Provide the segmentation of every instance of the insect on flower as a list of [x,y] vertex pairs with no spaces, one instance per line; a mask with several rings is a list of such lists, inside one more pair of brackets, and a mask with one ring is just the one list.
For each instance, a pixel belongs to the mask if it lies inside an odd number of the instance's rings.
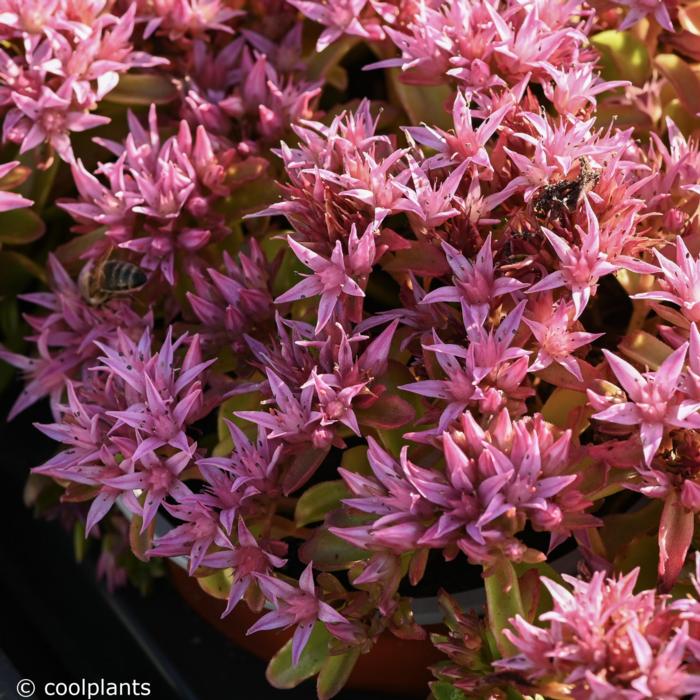
[[545,220],[558,220],[566,213],[574,213],[583,195],[593,189],[599,180],[600,174],[592,169],[588,160],[583,157],[579,159],[580,168],[577,177],[564,179],[557,182],[543,186],[534,197],[532,208],[533,212],[538,219]]
[[140,290],[146,283],[148,279],[146,273],[138,266],[123,260],[109,259],[109,252],[96,260],[91,260],[83,267],[79,275],[78,284],[82,296],[90,305],[99,306],[115,296],[124,296]]

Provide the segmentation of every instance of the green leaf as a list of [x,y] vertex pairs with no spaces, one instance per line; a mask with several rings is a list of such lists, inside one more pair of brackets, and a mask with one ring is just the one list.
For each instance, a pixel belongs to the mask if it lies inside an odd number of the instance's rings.
[[654,64],[675,89],[678,98],[683,105],[691,115],[697,115],[700,111],[700,80],[690,66],[676,54],[658,54],[654,59]]
[[414,420],[415,416],[415,411],[412,405],[406,400],[390,392],[385,392],[373,403],[367,408],[354,410],[360,425],[389,430],[401,427]]
[[[543,406],[541,411],[542,415],[546,420],[563,429],[569,427],[569,419],[573,410],[578,410],[587,403],[587,397],[584,392],[560,387],[556,387]],[[587,426],[589,421],[584,421],[578,426],[581,433]]]
[[229,569],[218,570],[210,575],[196,578],[197,582],[204,591],[216,599],[227,600],[229,596],[232,585],[233,571]]
[[0,270],[2,270],[0,277],[0,295],[14,296],[23,290],[33,277],[45,282],[46,278],[44,269],[28,257],[15,251],[4,250],[0,252]]
[[369,558],[370,553],[353,545],[345,540],[338,537],[329,531],[329,527],[349,527],[367,523],[371,516],[364,514],[352,514],[339,509],[332,512],[327,516],[323,525],[315,529],[312,535],[299,549],[299,557],[305,563],[313,561],[315,569],[326,571],[342,570],[349,567],[353,562]]
[[368,448],[366,445],[359,445],[354,447],[344,450],[341,460],[341,467],[349,471],[360,474],[371,474],[372,472],[367,456]]
[[447,273],[449,269],[444,253],[440,248],[428,242],[416,241],[410,248],[398,251],[383,264],[383,269],[388,272],[405,272],[412,271],[418,276],[440,276]]
[[0,213],[0,244],[9,245],[25,245],[37,240],[45,233],[45,226],[42,220],[32,209],[24,208],[4,212]]
[[297,526],[302,527],[310,523],[322,521],[329,512],[340,506],[341,499],[346,498],[351,495],[343,480],[334,480],[320,483],[310,487],[300,497],[296,505],[294,518]]
[[451,88],[447,85],[430,86],[416,85],[407,85],[401,81],[402,73],[401,69],[392,69],[388,71],[391,87],[412,123],[417,125],[422,123],[447,129],[453,126],[451,115],[445,107],[452,94]]
[[612,559],[636,537],[643,535],[655,536],[658,531],[659,521],[662,508],[662,501],[656,499],[651,501],[641,509],[626,513],[616,513],[608,515],[603,518],[604,523],[598,532],[605,546],[606,558]]
[[22,326],[17,301],[15,297],[9,297],[4,299],[0,300],[0,330],[5,344],[10,346],[14,349],[19,346],[22,338]]
[[63,265],[77,260],[88,250],[105,237],[106,231],[106,227],[100,227],[89,233],[80,235],[57,247],[54,252]]
[[688,5],[678,8],[678,21],[682,28],[688,32],[696,36],[700,36],[700,2],[695,2]]
[[646,534],[628,539],[613,560],[613,570],[626,574],[636,567],[640,567],[639,579],[637,583],[637,590],[656,588],[659,556],[658,534],[650,535]]
[[138,74],[129,73],[121,75],[118,85],[102,99],[108,102],[131,106],[157,104],[155,105],[167,104],[176,98],[178,93],[176,88],[172,81],[163,74],[149,73]]
[[509,620],[517,615],[525,616],[519,587],[518,576],[512,563],[502,556],[490,569],[490,574],[484,578],[484,585],[486,593],[489,628],[495,639],[499,651],[504,657],[517,653],[517,649],[505,636],[503,632],[509,625]]
[[251,422],[235,416],[235,412],[258,410],[260,407],[261,394],[256,391],[252,392],[237,394],[224,401],[219,408],[217,419],[217,433],[219,441],[228,441],[230,447],[228,451],[232,450],[232,445],[228,428],[225,421],[229,420],[243,430],[250,432],[253,426]]
[[310,447],[295,455],[282,480],[282,488],[285,495],[290,494],[305,484],[318,468],[325,458],[331,447],[321,448],[316,448]]
[[141,532],[143,521],[141,516],[134,514],[130,522],[129,533],[129,541],[133,554],[141,561],[146,562],[149,560],[146,552],[151,546],[152,541],[155,528],[155,518],[150,524],[148,528],[143,532]]
[[467,696],[460,690],[447,681],[437,681],[430,684],[430,687],[434,700],[467,700]]
[[599,51],[601,58],[602,75],[609,80],[629,80],[636,85],[642,86],[651,75],[651,64],[646,45],[632,33],[613,30],[607,30],[590,37],[591,44]]
[[316,80],[326,77],[338,67],[340,62],[351,49],[361,41],[358,37],[346,36],[333,42],[321,52],[314,52],[308,60],[306,64],[306,73],[309,79]]
[[672,348],[654,336],[645,331],[637,331],[624,338],[619,347],[620,352],[641,365],[644,365],[656,371],[662,363],[672,353]]
[[319,672],[328,656],[330,635],[322,623],[317,622],[296,666],[292,666],[292,640],[288,641],[275,655],[269,663],[266,672],[266,678],[273,687],[280,689],[289,689],[295,687],[305,680],[313,676]]
[[348,679],[360,655],[360,648],[355,648],[345,653],[328,657],[324,663],[318,676],[317,683],[317,690],[318,700],[329,700],[342,690]]

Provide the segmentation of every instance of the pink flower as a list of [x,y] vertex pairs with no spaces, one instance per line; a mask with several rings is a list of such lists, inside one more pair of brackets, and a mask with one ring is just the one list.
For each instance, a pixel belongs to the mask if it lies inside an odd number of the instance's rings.
[[[316,43],[316,50],[320,52],[337,40],[344,34],[361,37],[370,40],[380,40],[384,38],[384,34],[377,18],[366,18],[360,17],[369,0],[336,0],[330,5],[312,0],[289,0],[290,4],[297,8],[307,17],[326,26]],[[378,7],[385,5],[389,7],[388,3],[376,2],[370,2]]]
[[661,290],[641,293],[634,295],[634,299],[645,299],[672,303],[678,305],[682,314],[690,321],[700,321],[700,260],[693,257],[686,246],[682,238],[678,236],[675,242],[676,259],[675,263],[654,248],[654,252],[661,267],[661,273],[664,278],[660,280]]
[[157,30],[168,37],[172,41],[177,41],[186,36],[199,36],[208,31],[219,31],[232,33],[233,29],[227,24],[231,19],[241,16],[243,12],[229,8],[220,0],[156,0],[152,2],[145,0],[138,0],[140,9],[142,8],[141,16],[149,18],[144,31],[146,39]]
[[215,497],[210,505],[217,505],[222,526],[226,532],[230,533],[234,521],[241,510],[257,512],[256,499],[265,498],[272,498],[280,491],[277,484],[280,458],[282,453],[283,445],[269,440],[266,429],[262,425],[258,425],[257,440],[251,441],[239,427],[229,420],[224,419],[233,447],[229,455],[206,457],[198,460],[197,465],[208,484],[207,491]]
[[692,650],[698,642],[688,625],[682,623],[680,614],[668,605],[667,598],[650,589],[634,594],[639,568],[624,576],[606,579],[603,571],[595,572],[589,583],[564,574],[564,580],[572,587],[572,591],[545,577],[541,579],[552,597],[554,609],[539,616],[543,627],[532,625],[519,616],[510,621],[515,631],[505,629],[504,633],[517,648],[520,654],[494,663],[498,669],[518,672],[535,681],[556,681],[569,685],[572,698],[598,700],[660,698],[675,700],[700,692],[700,679],[695,670]]
[[[107,225],[107,236],[119,247],[132,252],[144,269],[160,271],[168,284],[175,284],[176,256],[181,259],[186,270],[197,266],[195,254],[212,240],[222,238],[228,231],[220,214],[214,210],[213,203],[226,193],[224,186],[226,153],[215,153],[213,143],[203,126],[198,126],[193,135],[188,124],[181,120],[177,133],[161,143],[155,106],[151,105],[149,113],[149,131],[145,130],[132,113],[128,115],[130,133],[123,144],[106,141],[99,142],[119,158],[116,162],[102,164],[97,171],[109,181],[108,188],[84,169],[82,163],[74,164],[72,171],[82,199],[77,202],[61,202],[62,206],[79,222],[79,230],[89,232],[101,225]],[[99,255],[102,249],[98,246],[89,251],[92,257]]]
[[187,555],[189,559],[189,574],[193,575],[202,562],[211,546],[215,543],[224,547],[228,541],[224,534],[219,530],[217,512],[199,496],[193,495],[186,498],[181,502],[172,505],[166,503],[165,508],[169,514],[176,518],[181,523],[163,535],[155,538],[152,548],[148,552],[149,556],[173,557]]
[[442,449],[446,465],[444,471],[420,467],[409,460],[407,447],[402,450],[400,465],[371,441],[369,457],[375,478],[342,470],[342,476],[357,498],[347,499],[346,504],[363,512],[378,515],[369,525],[331,529],[335,534],[363,548],[374,549],[383,547],[399,553],[423,546],[442,549],[451,557],[460,549],[473,561],[486,564],[499,553],[517,561],[541,561],[544,555],[528,548],[515,537],[529,519],[536,528],[552,533],[552,548],[567,536],[570,528],[595,524],[596,520],[582,513],[589,504],[573,486],[578,476],[568,473],[571,434],[567,432],[557,437],[553,429],[538,416],[513,423],[504,409],[491,423],[487,431],[482,429],[468,411],[462,414],[459,431],[442,433]]
[[297,665],[317,621],[325,623],[329,632],[341,640],[351,642],[356,638],[352,625],[337,611],[318,597],[314,586],[312,563],[309,563],[299,578],[299,589],[281,580],[268,575],[258,575],[257,579],[261,589],[274,609],[261,617],[246,633],[251,634],[258,631],[296,626],[292,639],[292,664]]
[[[288,235],[287,239],[290,247],[294,253],[313,273],[275,299],[275,303],[285,303],[295,300],[321,295],[315,332],[318,334],[329,322],[337,304],[345,296],[364,297],[364,292],[354,279],[348,275],[345,256],[340,241],[336,241],[330,260],[323,258],[312,250],[296,242],[292,237]],[[363,236],[371,239],[373,235],[372,229],[368,229]],[[371,258],[365,258],[362,263],[368,262],[371,267]],[[352,266],[352,260],[348,260]]]
[[537,342],[537,355],[534,362],[529,366],[529,371],[538,371],[547,367],[554,362],[561,365],[580,382],[584,382],[578,362],[572,355],[574,351],[589,344],[604,334],[600,333],[590,333],[579,331],[570,331],[573,322],[574,310],[569,304],[560,302],[549,309],[551,314],[548,318],[538,320],[523,318],[524,322],[531,330]]
[[466,162],[475,169],[480,169],[489,172],[493,170],[486,145],[500,126],[511,109],[511,105],[504,105],[490,114],[474,129],[472,115],[467,97],[458,91],[452,107],[453,131],[447,132],[437,127],[405,127],[405,131],[417,142],[437,151],[438,155],[431,157],[427,162],[433,168],[450,166],[456,161]]
[[552,79],[544,84],[545,95],[553,104],[558,113],[564,115],[576,115],[589,105],[596,106],[596,95],[616,88],[630,85],[629,81],[601,81],[600,76],[595,73],[592,64],[588,63],[572,66],[567,66],[562,69],[549,65],[543,67]]
[[102,364],[99,371],[105,371],[122,382],[128,406],[121,410],[110,410],[105,413],[115,421],[113,431],[128,425],[135,433],[137,446],[131,457],[136,460],[146,453],[168,446],[191,456],[193,449],[185,430],[187,425],[195,421],[204,404],[201,375],[215,360],[202,361],[198,335],[192,338],[177,374],[174,364],[175,351],[187,340],[186,334],[172,342],[172,329],[169,329],[164,342],[158,353],[152,356],[144,351],[150,346],[150,335],[147,330],[137,345],[118,329],[119,348],[114,348],[101,343],[97,343],[105,356],[99,358]]
[[73,132],[79,132],[109,123],[110,119],[103,116],[89,114],[86,110],[75,107],[72,103],[73,86],[70,79],[68,79],[55,91],[46,86],[42,87],[40,94],[35,98],[26,95],[14,94],[13,98],[16,106],[22,115],[22,119],[29,123],[20,147],[20,153],[24,153],[45,142],[52,146],[63,160],[71,163],[74,159],[69,134]]
[[473,263],[447,242],[441,243],[453,275],[454,286],[444,286],[430,292],[423,298],[422,303],[450,302],[463,301],[471,310],[478,323],[483,323],[488,314],[492,301],[507,294],[512,294],[528,286],[527,284],[505,276],[496,277],[491,238],[489,233]]
[[665,29],[670,32],[675,32],[669,12],[669,6],[665,0],[619,0],[619,4],[630,8],[619,28],[623,30],[627,29],[637,23],[638,21],[651,14],[658,23]]
[[219,347],[232,341],[235,349],[240,352],[246,348],[244,334],[256,334],[271,323],[274,308],[269,285],[277,264],[270,264],[255,239],[250,239],[249,253],[239,252],[235,261],[226,250],[223,254],[223,267],[221,271],[214,268],[207,269],[208,280],[200,271],[193,271],[192,280],[195,292],[187,292],[187,298],[200,323],[203,339],[208,346]]
[[226,542],[222,550],[211,553],[204,558],[202,562],[205,566],[218,569],[231,568],[233,577],[232,584],[228,597],[226,607],[221,616],[223,618],[232,611],[251,587],[257,584],[259,576],[269,575],[274,568],[281,568],[286,564],[286,560],[281,557],[286,551],[286,545],[280,541],[270,542],[259,542],[252,534],[241,517],[237,527],[237,543]]
[[319,440],[330,443],[329,439],[321,436],[324,431],[317,431],[317,424],[321,417],[320,412],[312,409],[314,393],[314,384],[306,384],[297,397],[288,386],[272,370],[266,369],[266,375],[277,407],[269,411],[242,411],[236,412],[236,416],[255,423],[269,430],[268,439],[282,438],[288,442],[301,442]]
[[585,232],[579,228],[582,241],[580,246],[571,246],[564,239],[545,227],[541,228],[560,260],[559,269],[546,276],[526,291],[530,294],[565,286],[570,290],[575,310],[575,318],[579,317],[585,308],[591,296],[596,291],[599,278],[622,268],[643,272],[648,271],[649,266],[641,261],[635,260],[627,256],[619,255],[612,260],[601,247],[601,234],[597,219],[587,199],[585,203],[588,226]]
[[[667,427],[697,427],[697,422],[691,414],[696,413],[700,405],[693,402],[687,409],[683,404],[683,396],[678,390],[680,379],[688,348],[688,342],[678,348],[664,361],[656,372],[648,372],[642,375],[630,364],[607,350],[603,350],[605,357],[618,380],[628,395],[630,400],[622,403],[616,403],[593,415],[596,419],[629,426],[640,425],[640,436],[645,464],[649,466],[660,445]],[[593,401],[595,397],[589,390],[589,396]]]

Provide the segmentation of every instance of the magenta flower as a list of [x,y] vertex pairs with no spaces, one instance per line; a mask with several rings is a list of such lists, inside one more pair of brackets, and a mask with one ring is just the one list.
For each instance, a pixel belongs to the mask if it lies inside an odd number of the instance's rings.
[[535,626],[518,616],[511,621],[515,631],[505,630],[505,634],[518,649],[519,655],[494,662],[498,669],[518,672],[537,682],[557,681],[568,685],[573,698],[598,700],[660,698],[678,700],[700,692],[700,679],[694,669],[692,649],[698,644],[687,623],[682,624],[680,615],[668,606],[667,599],[650,589],[634,594],[639,568],[624,576],[606,579],[603,571],[595,572],[588,582],[564,574],[565,581],[573,587],[572,591],[545,577],[541,579],[552,597],[554,609],[539,616],[544,627]]
[[442,246],[453,275],[454,286],[444,286],[430,292],[423,298],[422,303],[450,302],[463,301],[470,309],[479,324],[483,324],[488,314],[492,301],[507,294],[512,294],[528,286],[527,284],[508,277],[496,277],[491,238],[489,233],[473,263],[457,250],[444,241]]
[[552,533],[552,548],[567,536],[572,528],[594,525],[596,520],[582,512],[590,505],[575,488],[576,474],[568,473],[571,434],[566,432],[557,437],[552,428],[538,416],[513,423],[504,409],[492,422],[487,432],[479,427],[469,411],[461,415],[461,432],[442,433],[442,448],[446,465],[444,471],[420,467],[409,460],[407,448],[402,451],[400,465],[371,442],[369,458],[376,479],[342,470],[342,476],[357,498],[347,499],[347,505],[378,516],[370,525],[332,529],[334,533],[358,546],[370,549],[381,547],[400,552],[422,547],[441,548],[451,557],[460,549],[473,561],[487,565],[495,556],[503,555],[515,561],[541,561],[545,555],[529,549],[514,536],[530,521],[535,528]]
[[302,388],[297,397],[286,383],[281,380],[275,373],[267,368],[266,372],[273,399],[277,406],[269,411],[242,411],[236,412],[236,416],[252,422],[269,430],[268,439],[281,438],[290,443],[312,441],[330,442],[327,432],[317,430],[321,414],[312,408],[315,391],[313,384],[308,384]]
[[332,529],[335,534],[361,547],[368,548],[386,547],[399,553],[416,548],[418,540],[424,531],[422,521],[433,514],[433,507],[408,480],[403,468],[404,460],[400,464],[371,437],[367,438],[369,447],[367,457],[374,476],[368,476],[342,468],[338,471],[354,495],[344,501],[345,505],[360,511],[378,516],[370,526],[363,526]]
[[24,153],[46,141],[58,154],[63,160],[70,162],[74,161],[69,132],[81,132],[108,123],[110,119],[104,116],[90,114],[84,109],[77,108],[72,102],[73,87],[71,79],[67,79],[56,91],[46,86],[42,87],[40,94],[36,98],[16,93],[13,96],[14,103],[21,114],[22,121],[27,122],[26,133],[21,143],[20,153]]
[[459,214],[459,211],[452,206],[452,202],[465,174],[468,165],[466,161],[456,167],[444,181],[435,186],[431,182],[426,173],[409,154],[407,157],[414,189],[407,192],[408,198],[414,200],[419,208],[419,213],[409,212],[420,220],[422,224],[428,228],[434,228],[444,223],[449,219]]
[[653,250],[660,265],[663,277],[660,281],[661,290],[641,293],[634,295],[634,299],[645,299],[664,302],[670,302],[679,306],[682,314],[690,321],[700,321],[700,260],[693,257],[686,246],[682,238],[678,236],[675,241],[676,259],[675,263],[655,249]]
[[588,225],[586,232],[579,228],[582,241],[580,246],[571,246],[564,239],[545,227],[541,229],[559,258],[559,270],[549,274],[527,290],[529,294],[557,288],[564,286],[570,290],[576,313],[575,318],[579,317],[585,308],[592,294],[596,292],[599,278],[622,268],[630,269],[639,272],[648,272],[654,269],[647,264],[624,255],[619,255],[611,260],[601,246],[601,232],[597,219],[587,199],[585,205]]
[[[369,0],[337,0],[331,5],[311,0],[288,0],[292,5],[301,11],[304,15],[326,27],[319,37],[316,44],[316,50],[320,52],[337,40],[344,34],[361,37],[370,40],[380,40],[385,37],[377,17],[365,18],[361,16]],[[387,3],[370,0],[371,5],[378,8],[391,6]]]
[[[288,235],[287,239],[290,247],[296,256],[308,267],[313,270],[313,274],[307,276],[293,287],[275,299],[275,303],[285,303],[314,296],[321,295],[315,332],[318,334],[329,322],[336,306],[343,296],[364,297],[364,292],[355,280],[348,275],[345,256],[340,241],[336,241],[330,260],[323,258],[312,250],[296,242],[292,237]],[[369,228],[362,237],[373,236],[373,232]]]
[[39,467],[34,468],[33,472],[93,489],[92,502],[87,514],[85,531],[87,537],[94,527],[109,511],[121,493],[121,489],[106,485],[105,480],[123,475],[127,472],[131,464],[129,460],[118,461],[109,443],[108,434],[109,424],[105,419],[103,407],[84,398],[79,397],[72,382],[68,382],[66,388],[68,404],[59,406],[61,421],[53,424],[36,424],[37,428],[46,435],[65,446],[60,452]]
[[202,562],[210,547],[215,543],[224,547],[228,540],[218,528],[217,512],[197,496],[193,495],[181,502],[171,505],[166,503],[164,507],[169,513],[182,523],[170,530],[164,535],[155,538],[153,545],[148,552],[149,556],[178,556],[187,555],[189,559],[189,572],[192,576]]
[[317,621],[325,623],[329,632],[334,636],[346,642],[353,642],[356,636],[352,625],[336,610],[318,598],[314,585],[312,564],[309,563],[299,578],[299,589],[281,580],[268,575],[258,575],[257,580],[262,591],[275,608],[271,612],[265,614],[248,630],[248,634],[260,631],[296,626],[292,639],[292,664],[297,665]]
[[665,0],[619,0],[619,4],[625,6],[629,7],[629,11],[620,25],[620,30],[624,30],[629,28],[648,15],[653,15],[654,19],[666,30],[670,32],[675,32],[669,12],[669,6]]
[[191,275],[196,292],[187,292],[187,298],[200,323],[203,339],[208,346],[219,347],[231,341],[238,352],[246,350],[245,334],[254,334],[271,321],[274,307],[270,290],[270,279],[275,269],[275,265],[270,265],[255,239],[251,239],[248,254],[239,252],[235,261],[226,251],[223,255],[223,272],[210,267],[207,271],[209,280],[197,270]]
[[607,350],[602,350],[607,361],[630,400],[622,403],[615,403],[592,416],[599,420],[630,426],[640,425],[639,432],[645,464],[649,466],[660,445],[667,427],[693,428],[698,426],[698,422],[694,415],[700,407],[698,403],[684,404],[678,389],[689,343],[685,343],[678,348],[664,361],[656,372],[648,372],[642,375],[630,364]]
[[[440,342],[437,334],[433,332],[435,343],[431,345],[423,345],[424,349],[435,353],[438,364],[447,376],[444,380],[424,380],[398,387],[421,395],[443,399],[449,402],[438,421],[437,432],[445,431],[452,421],[473,401],[480,401],[483,412],[494,414],[504,406],[502,393],[512,394],[514,398],[525,398],[528,392],[520,389],[523,380],[527,373],[527,350],[511,346],[518,330],[526,302],[522,300],[503,320],[496,330],[487,331],[481,326],[482,310],[477,306],[478,316],[474,316],[470,307],[463,302],[464,319],[469,341],[468,348],[457,344]],[[412,433],[411,438],[416,440],[420,433]],[[464,362],[463,368],[459,360]]]
[[[132,252],[145,270],[160,270],[168,284],[175,284],[177,254],[186,269],[196,267],[193,256],[211,241],[223,237],[228,231],[221,216],[211,205],[227,191],[222,187],[225,174],[222,162],[224,155],[215,152],[213,143],[203,126],[199,126],[193,135],[188,124],[182,121],[176,134],[161,143],[155,106],[151,105],[149,113],[149,131],[145,130],[131,112],[128,118],[130,132],[123,145],[109,141],[99,142],[119,158],[116,162],[102,164],[97,171],[108,179],[109,188],[85,171],[81,163],[74,164],[73,174],[82,199],[77,202],[61,202],[62,206],[79,222],[78,230],[88,233],[98,226],[107,225],[107,237],[121,248]],[[92,257],[99,255],[102,249],[98,246],[89,251]]]
[[433,168],[451,166],[455,161],[466,162],[475,169],[481,169],[489,172],[493,170],[486,145],[497,130],[511,109],[511,105],[505,105],[488,115],[478,127],[474,128],[471,108],[467,99],[463,93],[457,91],[452,110],[454,128],[452,132],[447,132],[437,127],[426,126],[420,127],[405,127],[405,131],[420,144],[435,150],[438,154],[427,161]]
[[204,404],[202,386],[200,376],[215,360],[202,361],[198,336],[193,337],[177,374],[174,365],[174,354],[187,338],[186,334],[172,342],[172,329],[169,329],[163,345],[157,354],[143,361],[143,348],[150,344],[147,330],[138,346],[119,330],[120,349],[116,349],[97,342],[104,355],[100,360],[103,366],[99,369],[119,378],[125,385],[125,395],[129,404],[126,409],[106,411],[106,415],[115,420],[113,430],[118,430],[122,425],[129,426],[135,433],[138,445],[131,458],[137,460],[146,454],[167,446],[191,456],[193,450],[186,432],[186,426],[195,421]]
[[221,0],[158,0],[152,3],[145,0],[138,0],[141,16],[148,18],[144,32],[146,38],[157,31],[165,35],[172,41],[182,40],[186,36],[198,36],[203,35],[208,31],[217,31],[232,33],[233,29],[228,24],[231,19],[241,16],[244,12],[230,8]]
[[139,514],[142,518],[141,532],[145,532],[168,496],[181,503],[195,496],[179,477],[192,460],[192,452],[180,451],[167,458],[160,457],[154,451],[143,452],[137,460],[130,456],[134,470],[129,473],[102,480],[105,485],[121,491],[124,502],[131,512]]
[[232,611],[251,587],[256,585],[260,576],[268,576],[273,569],[283,567],[287,562],[282,556],[286,551],[286,546],[281,542],[259,542],[252,534],[241,517],[237,527],[237,544],[225,543],[222,550],[211,553],[205,557],[202,563],[206,566],[217,569],[230,568],[233,576],[231,589],[227,601],[226,607],[221,616],[223,618]]
[[537,342],[537,355],[534,362],[529,366],[529,371],[538,371],[549,366],[554,362],[561,365],[576,378],[579,382],[583,382],[580,366],[572,353],[576,350],[587,345],[604,334],[600,333],[589,333],[581,331],[570,331],[573,321],[575,310],[568,304],[561,302],[549,308],[551,315],[547,318],[538,320],[523,318],[524,322],[531,330]]
[[367,382],[361,383],[336,390],[313,370],[309,383],[315,390],[318,398],[321,417],[320,424],[326,426],[339,422],[348,427],[357,435],[361,434],[357,419],[352,408],[352,400],[365,389]]
[[447,406],[442,411],[435,432],[441,432],[447,429],[454,420],[465,411],[469,403],[483,397],[481,390],[477,386],[481,377],[474,372],[474,367],[467,361],[462,362],[452,354],[442,351],[446,348],[434,332],[434,344],[425,348],[434,352],[439,366],[445,374],[445,379],[423,379],[409,384],[401,385],[399,389],[430,398],[437,398],[447,402]]
[[[0,189],[0,212],[32,206],[32,201],[18,194],[11,192],[4,191]],[[19,163],[19,161],[13,161],[0,165],[0,181],[8,175]]]
[[259,424],[256,441],[251,441],[240,428],[231,421],[224,419],[234,448],[228,456],[203,458],[197,461],[197,465],[208,483],[207,492],[213,495],[213,500],[204,499],[211,505],[216,505],[220,512],[220,522],[226,533],[230,533],[233,523],[241,508],[250,507],[258,496],[268,498],[274,497],[279,491],[277,484],[279,462],[283,446],[269,440],[265,427]]
[[596,95],[616,88],[630,85],[629,81],[602,81],[590,63],[584,63],[573,67],[567,66],[561,70],[551,65],[545,65],[544,68],[551,77],[551,82],[545,83],[544,88],[545,95],[553,104],[558,113],[564,115],[575,115],[590,105],[596,106]]

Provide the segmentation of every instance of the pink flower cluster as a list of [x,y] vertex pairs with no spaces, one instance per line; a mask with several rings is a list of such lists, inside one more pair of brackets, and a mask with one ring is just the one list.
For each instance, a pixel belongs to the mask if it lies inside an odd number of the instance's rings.
[[167,60],[134,49],[132,42],[136,19],[136,4],[119,14],[112,14],[105,2],[75,2],[71,0],[7,0],[3,5],[0,21],[0,35],[9,48],[0,52],[0,74],[3,85],[0,103],[3,109],[3,141],[20,144],[20,154],[47,143],[63,160],[72,161],[71,133],[85,131],[110,122],[108,117],[92,113],[103,98],[115,88],[121,75],[134,68],[147,68],[167,64]]

